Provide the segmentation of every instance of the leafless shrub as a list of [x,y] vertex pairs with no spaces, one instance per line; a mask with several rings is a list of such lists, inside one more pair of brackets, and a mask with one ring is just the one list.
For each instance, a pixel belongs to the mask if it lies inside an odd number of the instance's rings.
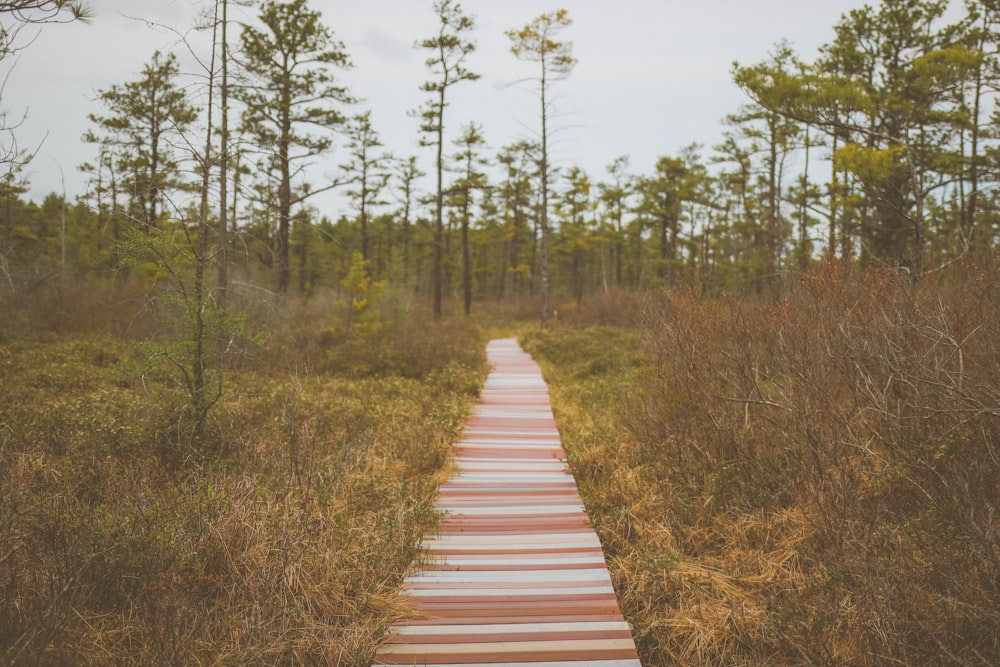
[[705,302],[690,294],[670,294],[649,310],[643,329],[648,361],[625,400],[626,422],[637,443],[637,459],[673,490],[671,503],[679,551],[725,560],[719,549],[739,546],[732,524],[751,514],[778,517],[794,512],[804,517],[795,553],[800,566],[763,603],[773,651],[802,664],[990,664],[1000,660],[998,489],[1000,424],[1000,278],[995,267],[967,267],[936,283],[917,284],[885,272],[845,280],[841,267],[829,263],[806,277],[798,288],[779,304],[765,305],[743,301]]

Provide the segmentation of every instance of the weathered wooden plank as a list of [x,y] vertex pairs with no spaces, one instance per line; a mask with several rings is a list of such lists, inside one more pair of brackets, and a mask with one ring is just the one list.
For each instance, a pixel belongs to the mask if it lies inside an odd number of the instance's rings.
[[629,625],[624,622],[599,622],[561,623],[557,622],[541,623],[496,624],[484,625],[429,625],[423,626],[409,625],[399,626],[393,629],[394,634],[407,638],[407,641],[412,641],[412,636],[453,635],[492,635],[508,633],[513,634],[548,633],[590,631],[595,633],[600,632],[630,631]]
[[490,603],[499,600],[510,602],[536,602],[547,603],[553,600],[606,600],[608,595],[612,596],[616,593],[611,585],[575,586],[570,587],[542,586],[516,587],[516,583],[510,586],[452,587],[406,587],[406,593],[412,598],[418,599],[420,604],[450,601],[463,602],[469,599]]
[[466,568],[479,567],[508,570],[518,567],[553,568],[566,567],[580,567],[589,568],[597,564],[604,565],[604,558],[601,553],[569,557],[553,555],[535,555],[528,557],[507,556],[502,558],[494,555],[488,554],[477,557],[451,557],[445,562],[436,563],[432,560],[422,566],[422,571],[435,568]]
[[581,653],[588,650],[617,651],[632,649],[631,637],[624,639],[595,639],[577,638],[566,640],[545,640],[456,643],[418,644],[397,644],[389,646],[383,651],[384,655],[397,655],[407,653],[413,654],[417,651],[440,655],[465,653],[469,654],[478,653],[515,655],[520,654],[530,654],[559,652],[564,654],[568,652]]
[[[568,662],[564,660],[553,662],[517,662],[518,667],[642,667],[638,659],[627,659],[625,660],[588,660]],[[509,667],[510,663],[486,663],[482,662],[470,663],[460,663],[456,662],[447,664],[437,663],[419,663],[421,667]]]
[[610,582],[610,577],[606,569],[591,567],[586,569],[564,569],[514,573],[506,570],[474,571],[459,570],[453,571],[424,571],[406,578],[406,583],[413,586],[425,583],[432,583],[436,585],[496,582],[500,585],[513,585],[534,582],[552,583],[561,582],[578,582],[591,581]]
[[[554,662],[518,662],[517,667],[641,667],[640,662],[636,660],[590,660],[569,662],[562,660]],[[510,663],[486,663],[482,662],[470,663],[461,663],[456,662],[447,664],[439,663],[420,663],[418,667],[509,667]]]

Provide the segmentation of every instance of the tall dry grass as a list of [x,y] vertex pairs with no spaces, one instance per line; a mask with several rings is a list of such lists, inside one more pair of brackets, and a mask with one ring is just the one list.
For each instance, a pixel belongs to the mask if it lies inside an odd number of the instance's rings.
[[[13,332],[0,346],[0,557],[0,664],[80,665],[281,664],[367,665],[386,626],[406,613],[397,592],[422,535],[438,520],[432,508],[437,486],[446,472],[450,445],[486,372],[481,333],[465,322],[425,323],[418,312],[386,320],[379,330],[352,337],[337,332],[336,304],[270,304],[251,314],[267,343],[225,360],[224,392],[199,440],[193,437],[184,398],[168,376],[134,374],[136,347],[110,336],[51,333],[26,338]],[[378,348],[394,338],[406,343],[385,353]]]
[[706,301],[684,292],[666,295],[648,308],[641,330],[558,330],[529,337],[532,349],[550,361],[547,371],[555,386],[557,414],[585,497],[610,558],[623,607],[635,626],[644,664],[729,665],[988,665],[1000,663],[1000,524],[996,515],[1000,498],[1000,276],[995,267],[970,266],[917,284],[885,272],[852,277],[836,263],[812,271],[780,304],[762,304],[739,300]]

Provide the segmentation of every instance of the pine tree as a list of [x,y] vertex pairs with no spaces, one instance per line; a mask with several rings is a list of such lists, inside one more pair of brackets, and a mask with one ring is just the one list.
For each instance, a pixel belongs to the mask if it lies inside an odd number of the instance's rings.
[[360,237],[360,251],[363,259],[367,262],[371,261],[370,250],[370,219],[372,207],[384,203],[379,198],[390,177],[386,167],[392,156],[378,151],[383,145],[371,123],[371,115],[369,110],[352,118],[347,127],[347,150],[350,161],[341,166],[352,186],[348,193],[357,208]]
[[534,216],[531,181],[537,175],[539,146],[531,142],[520,141],[503,149],[496,160],[505,170],[504,178],[497,190],[501,208],[503,234],[507,247],[507,258],[500,279],[499,295],[519,294],[533,284],[534,259],[526,256],[534,246],[534,236],[532,232],[532,223]]
[[395,174],[398,184],[395,189],[397,201],[400,205],[398,230],[402,247],[402,281],[405,286],[410,282],[412,258],[411,248],[413,233],[413,210],[416,198],[416,181],[425,175],[417,166],[417,159],[414,155],[406,159],[397,161]]
[[424,83],[420,88],[431,96],[419,111],[421,122],[420,130],[427,136],[422,144],[435,148],[435,167],[436,183],[434,233],[434,254],[432,270],[433,312],[435,318],[441,318],[443,297],[444,221],[444,121],[448,90],[460,82],[477,80],[480,75],[469,70],[465,64],[468,57],[475,49],[475,42],[467,40],[466,35],[474,29],[474,18],[463,13],[460,5],[452,0],[438,0],[433,7],[439,21],[438,35],[419,41],[418,46],[430,52],[426,64],[435,78]]
[[572,24],[567,11],[562,9],[544,14],[520,30],[510,30],[505,33],[511,41],[511,51],[518,59],[536,63],[541,70],[536,78],[541,106],[540,123],[540,175],[541,209],[540,213],[541,251],[540,276],[542,301],[541,312],[541,325],[547,327],[551,314],[549,266],[549,179],[551,171],[549,151],[550,86],[555,81],[568,78],[577,61],[572,55],[572,42],[559,42],[555,38],[558,33]]
[[452,205],[457,209],[461,228],[462,277],[463,309],[466,316],[471,314],[473,290],[472,281],[472,259],[470,255],[470,229],[472,212],[473,192],[486,188],[487,182],[486,174],[481,169],[487,165],[487,161],[479,154],[485,143],[481,127],[473,122],[465,126],[462,134],[454,143],[461,149],[454,157],[459,177],[450,189]]
[[[243,64],[251,83],[239,90],[238,96],[245,106],[243,117],[244,129],[267,154],[267,165],[262,171],[275,173],[277,180],[275,211],[277,228],[274,240],[274,267],[278,292],[287,292],[290,276],[289,253],[289,232],[293,206],[308,197],[330,189],[336,184],[294,192],[293,183],[305,162],[330,148],[332,144],[331,131],[344,123],[345,119],[338,107],[353,102],[345,87],[336,85],[330,67],[348,68],[350,64],[345,48],[321,22],[320,12],[309,10],[306,0],[291,0],[284,3],[266,0],[262,5],[259,17],[262,27],[246,26],[241,35]],[[319,129],[319,134],[309,133],[310,128]]]
[[885,0],[880,6],[851,10],[835,27],[835,40],[823,48],[823,56],[813,69],[799,73],[766,64],[735,69],[735,80],[760,106],[829,132],[835,141],[834,161],[838,172],[849,174],[859,188],[872,215],[863,216],[861,232],[865,250],[878,260],[910,268],[915,276],[922,274],[925,248],[925,208],[928,195],[949,182],[935,166],[951,159],[957,127],[951,109],[955,88],[968,81],[981,57],[972,49],[951,42],[933,27],[943,16],[947,3],[943,0]]
[[632,194],[632,178],[628,175],[629,161],[628,156],[618,156],[606,169],[611,182],[598,183],[598,199],[603,207],[606,224],[610,226],[610,232],[612,240],[612,253],[614,284],[619,287],[623,286],[623,255],[625,240],[625,226],[624,222],[625,214],[630,207],[629,200]]
[[107,115],[90,114],[89,118],[97,127],[97,131],[89,131],[83,136],[86,141],[100,144],[103,150],[110,148],[113,152],[121,188],[130,196],[130,214],[148,230],[158,225],[170,193],[192,186],[182,180],[181,156],[175,148],[178,137],[197,120],[197,111],[178,82],[179,69],[176,56],[172,54],[163,55],[157,51],[143,69],[141,77],[137,80],[99,92],[99,98],[108,111]]

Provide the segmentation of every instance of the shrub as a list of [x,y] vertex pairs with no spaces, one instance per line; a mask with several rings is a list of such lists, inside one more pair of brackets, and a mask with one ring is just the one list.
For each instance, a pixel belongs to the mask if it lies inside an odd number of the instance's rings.
[[[1000,595],[1000,533],[997,529],[1000,425],[1000,276],[994,267],[971,266],[914,285],[907,278],[880,271],[852,278],[837,263],[816,268],[781,302],[770,304],[735,299],[706,301],[690,293],[670,292],[650,304],[641,327],[641,348],[626,353],[632,364],[603,365],[600,347],[593,347],[550,378],[568,385],[555,391],[560,422],[586,500],[606,546],[625,610],[635,623],[643,658],[653,664],[990,664],[1000,662]],[[560,365],[579,334],[555,330],[539,335],[532,348]],[[607,336],[608,348],[622,340]]]

